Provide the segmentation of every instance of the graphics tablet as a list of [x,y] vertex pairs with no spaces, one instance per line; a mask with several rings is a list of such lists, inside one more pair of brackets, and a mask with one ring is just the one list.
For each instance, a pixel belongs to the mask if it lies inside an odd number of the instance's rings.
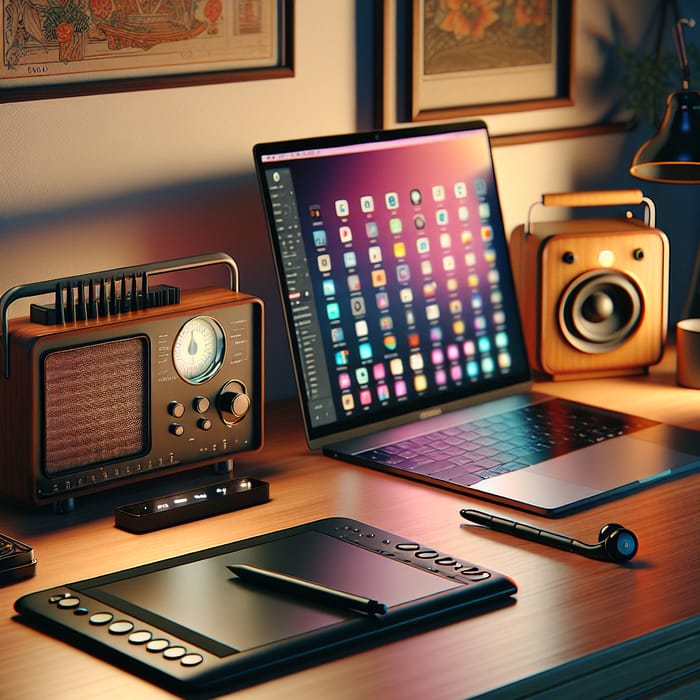
[[[516,591],[516,584],[506,576],[366,524],[346,518],[330,518],[26,595],[15,602],[16,611],[33,625],[151,681],[181,693],[223,691],[258,682],[287,671],[379,643],[389,633],[410,635],[428,626],[479,612],[487,601],[507,601]],[[227,567],[236,563],[262,567],[386,603],[386,614],[366,614],[280,592],[238,579]]]

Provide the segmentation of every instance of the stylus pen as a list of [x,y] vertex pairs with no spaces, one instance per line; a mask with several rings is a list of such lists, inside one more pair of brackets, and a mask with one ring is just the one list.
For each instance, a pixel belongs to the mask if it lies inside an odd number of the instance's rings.
[[227,565],[227,568],[243,580],[252,583],[260,584],[275,590],[295,594],[303,595],[316,601],[369,614],[383,614],[387,612],[387,605],[381,602],[322,585],[314,582],[251,565],[239,564]]
[[527,524],[488,514],[478,510],[464,508],[460,511],[460,515],[471,522],[487,527],[495,531],[504,533],[535,542],[542,542],[567,551],[573,551],[571,544],[572,540],[564,535],[536,528]]

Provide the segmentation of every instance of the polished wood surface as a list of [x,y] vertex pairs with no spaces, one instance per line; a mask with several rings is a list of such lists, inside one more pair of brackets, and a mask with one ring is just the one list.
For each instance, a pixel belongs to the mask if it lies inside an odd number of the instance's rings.
[[[697,630],[700,608],[697,579],[700,561],[700,474],[695,474],[556,520],[526,514],[411,481],[336,461],[307,450],[296,403],[283,402],[269,406],[266,417],[266,445],[260,452],[240,454],[235,472],[270,481],[272,501],[260,506],[148,534],[135,536],[113,527],[113,506],[215,480],[208,471],[180,474],[78,499],[74,513],[60,515],[0,500],[0,531],[33,545],[38,561],[36,577],[0,588],[0,696],[4,698],[164,698],[172,695],[140,678],[33,629],[14,618],[13,602],[23,594],[333,515],[353,517],[510,575],[520,587],[514,604],[482,614],[245,688],[234,693],[240,699],[297,698],[431,698],[463,698],[485,693],[593,654],[581,662],[592,698],[595,694],[595,672],[616,658],[616,645],[634,645],[641,634],[645,649],[660,640],[683,638],[685,624]],[[564,396],[700,429],[700,392],[675,385],[673,352],[646,376],[545,383],[537,387]],[[594,542],[601,524],[618,521],[636,533],[640,541],[639,556],[626,566],[595,561],[471,526],[459,517],[460,507],[477,507]],[[680,640],[672,659],[690,651],[698,674],[698,636]],[[631,672],[644,673],[651,665],[640,660]],[[666,673],[657,657],[655,674]],[[562,675],[574,680],[573,669]],[[507,687],[502,697],[516,694]],[[609,680],[600,680],[609,691]]]

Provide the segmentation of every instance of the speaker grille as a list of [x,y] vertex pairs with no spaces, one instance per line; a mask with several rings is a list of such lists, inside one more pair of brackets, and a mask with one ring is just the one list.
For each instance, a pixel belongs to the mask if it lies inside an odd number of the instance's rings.
[[47,476],[55,476],[63,472],[136,456],[145,452],[147,447],[147,343],[145,338],[138,337],[53,352],[46,356],[44,364],[44,471]]
[[643,295],[636,285],[627,277],[616,271],[604,272],[594,271],[585,274],[574,280],[562,295],[559,311],[560,328],[564,336],[572,346],[585,353],[594,354],[610,352],[628,340],[638,327],[642,319],[644,307]]

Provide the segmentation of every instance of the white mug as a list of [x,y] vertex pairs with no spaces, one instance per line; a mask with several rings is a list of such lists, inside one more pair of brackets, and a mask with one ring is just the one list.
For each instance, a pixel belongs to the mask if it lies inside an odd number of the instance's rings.
[[676,379],[679,385],[695,389],[700,388],[700,318],[690,318],[678,321],[676,325],[676,334],[677,356]]

